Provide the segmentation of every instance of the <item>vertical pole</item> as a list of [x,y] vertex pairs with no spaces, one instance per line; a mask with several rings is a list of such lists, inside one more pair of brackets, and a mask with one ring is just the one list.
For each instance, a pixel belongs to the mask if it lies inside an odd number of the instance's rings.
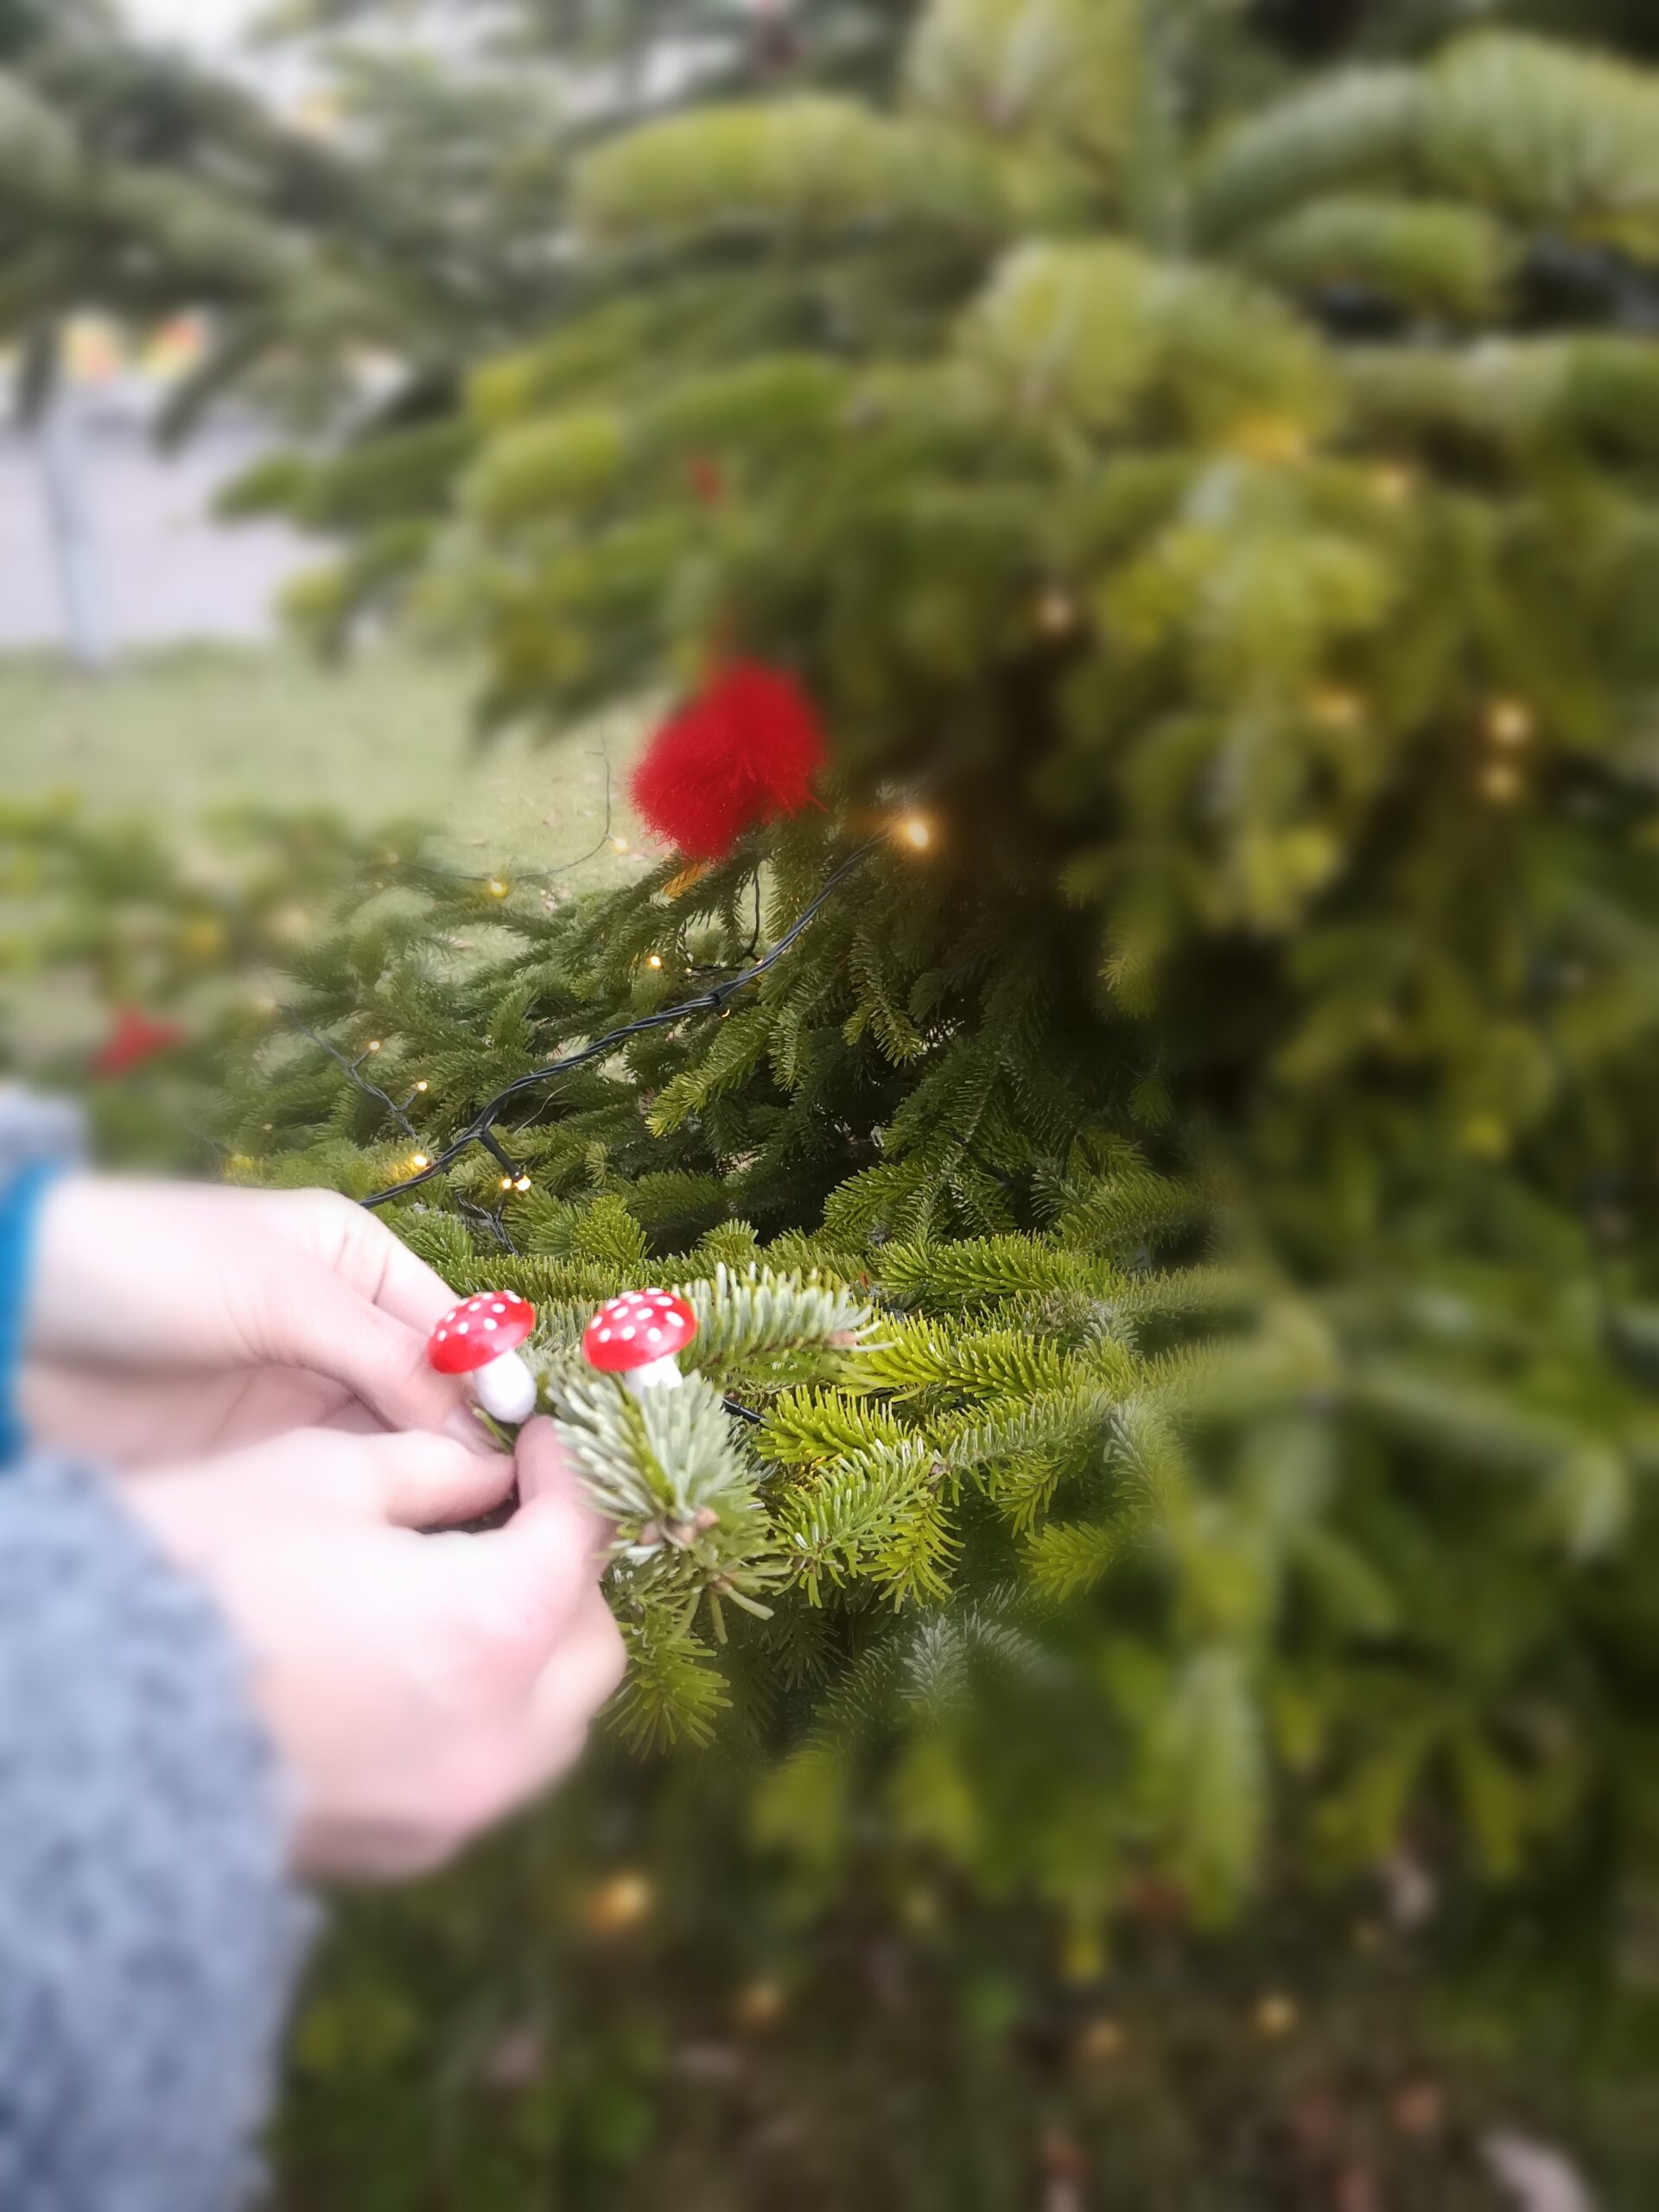
[[87,496],[79,419],[73,393],[60,384],[44,406],[37,437],[43,493],[60,590],[67,646],[75,665],[92,673],[108,668],[111,657],[96,541]]

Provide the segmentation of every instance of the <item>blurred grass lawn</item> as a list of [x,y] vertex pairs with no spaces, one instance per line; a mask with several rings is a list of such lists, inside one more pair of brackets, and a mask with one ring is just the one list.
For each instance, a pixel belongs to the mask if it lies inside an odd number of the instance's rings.
[[48,654],[0,655],[0,789],[17,799],[73,791],[95,817],[171,816],[183,830],[200,813],[251,799],[278,807],[334,809],[359,825],[413,817],[431,825],[446,855],[467,868],[558,867],[598,844],[606,833],[607,760],[612,798],[610,829],[631,847],[626,858],[607,846],[569,873],[572,888],[617,883],[637,866],[638,825],[625,797],[626,773],[638,735],[637,718],[585,728],[537,750],[518,735],[476,749],[467,718],[474,677],[466,664],[388,646],[366,652],[340,668],[325,668],[292,650],[195,646],[133,655],[103,677],[84,677]]

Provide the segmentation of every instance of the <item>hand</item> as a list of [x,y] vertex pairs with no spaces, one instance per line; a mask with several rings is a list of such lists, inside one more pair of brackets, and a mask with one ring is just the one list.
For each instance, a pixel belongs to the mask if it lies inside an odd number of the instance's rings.
[[425,1363],[425,1337],[455,1295],[372,1214],[333,1192],[265,1192],[79,1175],[53,1185],[39,1216],[20,1399],[26,1421],[45,1440],[129,1467],[180,1460],[306,1427],[444,1430],[483,1452],[490,1440],[468,1409],[464,1384],[435,1374]]
[[597,1584],[609,1530],[585,1503],[550,1423],[538,1420],[520,1433],[517,1463],[522,1507],[503,1528],[481,1535],[416,1535],[421,1525],[474,1516],[505,1496],[514,1465],[427,1433],[361,1437],[303,1430],[240,1453],[233,1472],[225,1461],[154,1475],[125,1495],[164,1551],[210,1590],[248,1657],[253,1694],[296,1784],[295,1866],[307,1875],[386,1878],[425,1871],[547,1785],[577,1757],[591,1719],[622,1679],[623,1643]]

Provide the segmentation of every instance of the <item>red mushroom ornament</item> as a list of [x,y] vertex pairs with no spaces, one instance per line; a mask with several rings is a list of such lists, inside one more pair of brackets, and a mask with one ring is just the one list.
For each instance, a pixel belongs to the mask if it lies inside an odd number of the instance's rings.
[[470,1374],[478,1403],[502,1423],[521,1424],[535,1411],[538,1391],[534,1376],[515,1349],[531,1335],[536,1322],[535,1307],[524,1298],[504,1291],[486,1292],[463,1300],[441,1318],[428,1341],[428,1359],[434,1370],[448,1375]]
[[696,1313],[685,1300],[657,1287],[640,1292],[626,1293],[599,1308],[588,1324],[582,1341],[583,1357],[598,1370],[616,1375],[635,1395],[654,1387],[678,1387],[683,1380],[677,1355],[696,1337],[698,1326]]

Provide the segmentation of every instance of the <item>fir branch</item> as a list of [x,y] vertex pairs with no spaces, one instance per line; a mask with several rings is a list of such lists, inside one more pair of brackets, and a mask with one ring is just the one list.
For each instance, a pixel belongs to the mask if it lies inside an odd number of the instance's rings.
[[836,1284],[778,1274],[756,1264],[741,1275],[718,1262],[711,1281],[684,1283],[682,1290],[697,1314],[699,1334],[685,1357],[687,1364],[703,1373],[722,1376],[745,1375],[770,1387],[819,1375],[864,1344],[875,1320],[868,1303]]

